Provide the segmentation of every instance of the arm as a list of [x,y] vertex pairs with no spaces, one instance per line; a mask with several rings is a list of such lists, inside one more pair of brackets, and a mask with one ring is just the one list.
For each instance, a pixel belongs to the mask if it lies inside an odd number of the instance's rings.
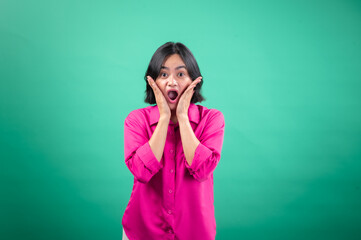
[[169,122],[169,119],[160,117],[160,118],[153,134],[150,140],[149,139],[149,144],[154,154],[159,162],[160,162],[163,155],[167,134]]
[[182,143],[184,154],[187,162],[190,167],[191,165],[194,157],[195,151],[200,142],[195,135],[189,121],[189,119],[187,115],[185,115],[181,117],[178,117],[180,132]]
[[[164,147],[167,130],[167,125],[164,120],[160,120],[150,140],[147,138],[149,138],[144,126],[140,122],[137,118],[136,114],[132,113],[126,117],[124,124],[124,150],[125,162],[127,166],[131,172],[138,181],[143,183],[147,183],[163,166],[162,162],[160,161],[163,154]],[[161,144],[154,144],[155,141],[163,143]]]
[[221,155],[221,151],[223,143],[225,122],[223,114],[219,111],[215,111],[209,119],[203,132],[198,141],[190,125],[189,120],[187,124],[184,119],[180,123],[180,127],[182,143],[185,156],[186,160],[185,165],[188,169],[191,175],[197,180],[201,182],[205,180],[209,177],[216,167],[220,159]]

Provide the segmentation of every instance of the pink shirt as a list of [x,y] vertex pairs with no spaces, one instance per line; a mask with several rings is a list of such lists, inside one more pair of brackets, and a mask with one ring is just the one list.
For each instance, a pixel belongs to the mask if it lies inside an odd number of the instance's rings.
[[219,110],[207,108],[203,106],[190,103],[188,114],[191,127],[200,143],[197,147],[190,167],[187,162],[184,155],[178,123],[169,122],[167,136],[162,158],[159,163],[152,151],[148,142],[152,135],[159,119],[159,109],[156,105],[134,110],[126,117],[124,124],[124,149],[125,163],[134,176],[134,183],[129,202],[125,210],[122,220],[123,229],[130,240],[148,240],[171,239],[190,240],[194,239],[201,240],[214,240],[216,233],[216,224],[214,212],[213,179],[213,172],[220,159],[223,142],[225,122],[223,114]]

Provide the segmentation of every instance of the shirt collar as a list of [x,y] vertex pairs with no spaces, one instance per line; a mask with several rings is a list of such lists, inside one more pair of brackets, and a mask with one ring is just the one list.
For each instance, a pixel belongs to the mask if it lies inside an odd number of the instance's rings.
[[[189,120],[197,124],[199,123],[199,111],[198,106],[193,103],[190,103],[188,111],[188,114]],[[159,115],[159,110],[157,105],[155,105],[150,107],[150,125],[152,125],[158,122],[160,114]]]

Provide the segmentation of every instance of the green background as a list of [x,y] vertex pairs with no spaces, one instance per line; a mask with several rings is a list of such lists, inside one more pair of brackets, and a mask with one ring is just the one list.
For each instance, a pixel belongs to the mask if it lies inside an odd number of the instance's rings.
[[148,106],[143,102],[145,86],[144,74],[154,51],[167,41],[179,41],[189,47],[198,61],[204,80],[202,92],[206,99],[201,105],[222,111],[226,120],[225,136],[221,160],[214,173],[214,187],[217,228],[217,239],[361,239],[361,199],[361,2],[348,0],[312,1],[226,1],[53,1],[37,0],[28,1],[0,0],[0,7],[0,170],[0,205],[0,239],[122,239],[121,219],[132,190],[133,177],[124,163],[123,134],[124,120],[130,111]]

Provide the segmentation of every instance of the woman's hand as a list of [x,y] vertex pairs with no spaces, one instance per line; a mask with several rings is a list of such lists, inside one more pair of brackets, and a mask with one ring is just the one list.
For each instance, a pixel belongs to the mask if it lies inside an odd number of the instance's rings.
[[178,120],[180,117],[187,116],[188,118],[188,110],[193,94],[195,91],[194,89],[199,82],[201,81],[202,77],[198,77],[197,79],[193,81],[183,93],[180,98],[177,106],[176,113]]
[[161,117],[168,118],[169,120],[171,116],[171,112],[168,104],[162,92],[158,87],[154,80],[149,76],[147,76],[148,83],[151,87],[153,90],[156,100],[157,105],[159,110],[160,116]]

